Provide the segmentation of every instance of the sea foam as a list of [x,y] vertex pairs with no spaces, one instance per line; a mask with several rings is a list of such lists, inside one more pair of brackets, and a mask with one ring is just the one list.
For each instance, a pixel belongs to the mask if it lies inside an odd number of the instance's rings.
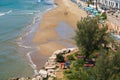
[[1,16],[5,15],[5,13],[0,13],[0,17]]
[[11,10],[10,10],[6,12],[0,12],[0,16],[5,16],[3,15],[9,14],[13,11]]
[[29,52],[28,51],[27,56],[30,62],[31,67],[34,69],[34,74],[37,75],[38,73],[37,68],[36,70],[37,67],[32,60],[30,54],[33,52]]
[[5,13],[8,14],[12,12],[12,10],[10,10]]

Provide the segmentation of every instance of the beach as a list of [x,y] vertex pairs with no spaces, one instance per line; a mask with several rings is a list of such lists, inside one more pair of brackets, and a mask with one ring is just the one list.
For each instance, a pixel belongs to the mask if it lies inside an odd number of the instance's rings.
[[[72,0],[55,0],[55,5],[56,3],[57,7],[45,13],[42,17],[42,19],[36,32],[34,36],[33,41],[34,42],[36,43],[39,50],[40,55],[41,54],[51,56],[49,55],[53,54],[54,51],[59,49],[66,48],[67,46],[58,42],[59,41],[65,41],[75,45],[75,43],[74,42],[63,39],[61,39],[58,33],[55,29],[59,26],[60,23],[65,22],[63,23],[67,24],[75,30],[76,29],[76,25],[77,23],[81,18],[82,17],[86,17],[86,13],[78,8],[78,6],[74,3],[70,1]],[[69,28],[68,30],[65,31],[68,32],[69,32]],[[62,31],[61,34],[63,33]]]

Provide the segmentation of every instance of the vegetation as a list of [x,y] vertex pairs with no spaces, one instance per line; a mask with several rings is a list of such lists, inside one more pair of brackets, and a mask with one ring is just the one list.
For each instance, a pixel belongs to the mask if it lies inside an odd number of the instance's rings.
[[71,60],[69,61],[74,60],[75,60],[75,57],[73,55],[69,55],[67,56],[68,60]]
[[98,0],[96,0],[96,5],[95,3],[96,7],[96,10],[98,10],[97,3],[98,5]]
[[[87,18],[83,19],[79,22],[78,22],[77,26],[78,30],[76,31],[76,35],[75,40],[81,52],[79,55],[85,56],[85,57],[87,60],[83,60],[83,58],[77,58],[76,57],[74,61],[72,61],[72,64],[70,69],[64,70],[64,74],[66,79],[64,80],[119,80],[120,78],[120,49],[117,49],[120,47],[117,47],[116,51],[114,51],[110,48],[108,48],[108,44],[112,42],[111,38],[110,37],[108,32],[107,34],[107,30],[106,26],[99,27],[99,24],[97,19],[95,18]],[[85,68],[84,63],[85,65],[88,59],[90,59],[94,57],[94,53],[97,53],[95,52],[100,52],[99,57],[97,58],[95,58],[96,62],[94,67],[86,67]],[[78,55],[77,53],[77,55],[72,55],[71,54],[70,59],[74,57],[75,56],[77,57]]]
[[[88,0],[88,2],[87,0],[88,8],[90,4],[94,4],[93,0]],[[98,5],[98,0],[94,0],[96,1],[95,6],[96,4],[96,10],[98,10],[97,3]]]
[[90,3],[91,4],[93,4],[92,0],[88,0],[87,3],[89,8]]
[[107,15],[106,12],[103,12],[101,16],[102,17],[104,18],[102,19],[107,19]]
[[85,59],[89,58],[90,55],[96,50],[98,50],[102,48],[105,49],[107,49],[107,45],[109,44],[110,36],[109,38],[109,33],[107,33],[107,26],[105,26],[103,25],[100,29],[99,25],[98,20],[97,18],[85,18],[83,19],[77,23],[77,28],[75,40],[77,45],[81,52],[82,51],[85,55]]
[[64,56],[61,54],[57,54],[57,60],[55,61],[60,62],[64,62]]
[[111,56],[110,54],[105,54],[105,51],[104,54],[101,55],[98,59],[96,65],[93,69],[93,71],[95,75],[94,78],[95,76],[95,80],[119,80],[120,78],[120,51],[118,51],[114,53],[115,54]]
[[120,51],[115,52],[113,56],[112,54],[112,58],[110,54],[107,54],[104,50],[104,54],[103,54],[97,59],[95,67],[87,68],[89,67],[85,67],[81,66],[83,65],[83,61],[82,64],[80,59],[73,63],[76,63],[77,65],[74,64],[71,69],[70,71],[66,72],[67,76],[66,76],[68,80],[71,80],[71,78],[74,80],[119,80],[120,78],[120,53],[119,55]]

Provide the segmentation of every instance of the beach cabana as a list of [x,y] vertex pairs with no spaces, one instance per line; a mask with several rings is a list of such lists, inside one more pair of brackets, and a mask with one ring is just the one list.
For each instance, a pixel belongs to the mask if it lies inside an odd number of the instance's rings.
[[39,73],[43,78],[47,78],[47,74],[48,74],[46,70],[41,69],[39,72]]

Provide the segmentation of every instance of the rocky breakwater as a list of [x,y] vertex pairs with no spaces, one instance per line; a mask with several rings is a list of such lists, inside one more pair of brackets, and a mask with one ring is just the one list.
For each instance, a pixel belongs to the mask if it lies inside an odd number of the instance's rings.
[[45,80],[43,79],[48,80],[54,80],[56,77],[56,72],[60,69],[59,65],[60,64],[56,62],[57,55],[60,54],[69,54],[69,53],[74,51],[78,49],[79,48],[63,48],[65,49],[57,50],[54,52],[53,53],[48,59],[44,66],[44,68],[39,70],[38,74],[33,76],[34,77],[30,77],[24,78],[26,77],[16,78],[11,78],[7,80]]

